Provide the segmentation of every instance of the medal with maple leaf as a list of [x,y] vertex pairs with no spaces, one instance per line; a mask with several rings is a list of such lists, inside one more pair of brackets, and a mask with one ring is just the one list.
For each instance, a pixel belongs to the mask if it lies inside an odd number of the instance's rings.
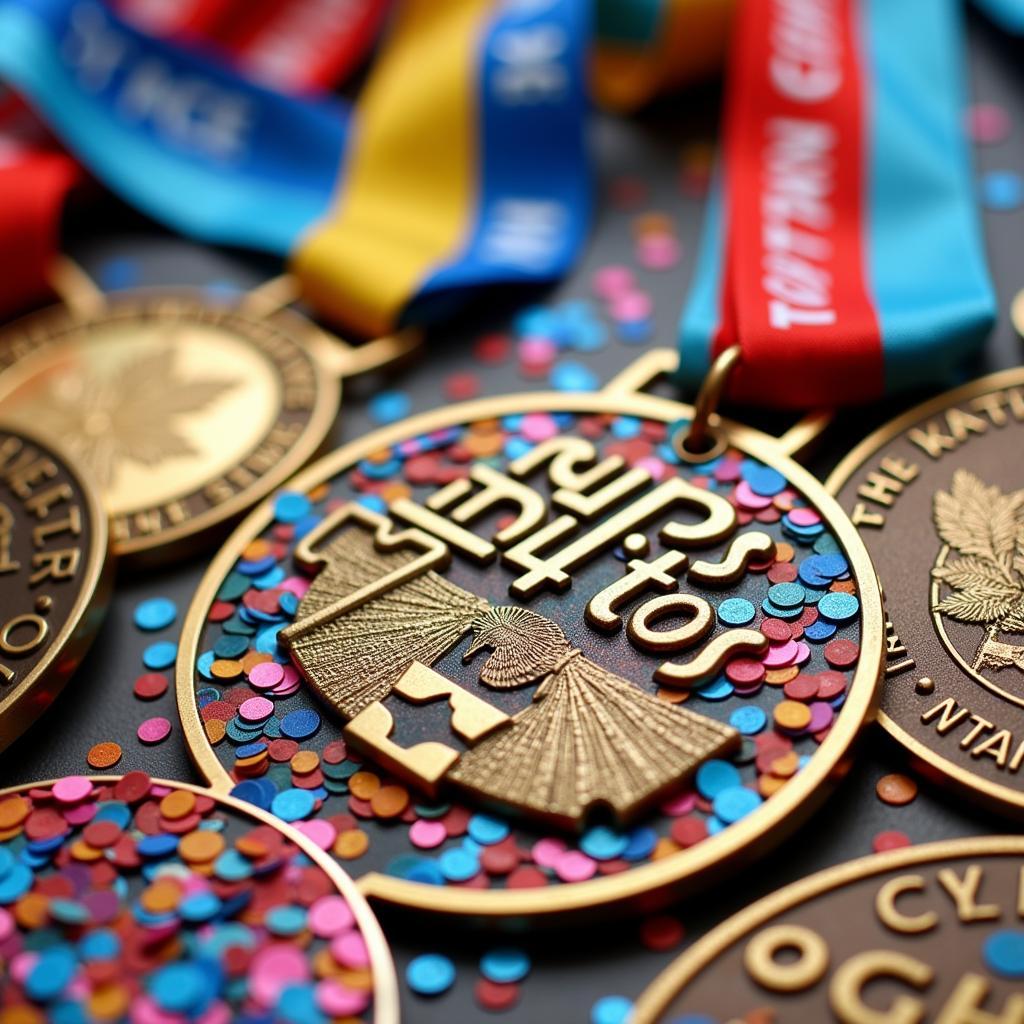
[[827,483],[860,532],[879,570],[887,609],[888,655],[880,721],[935,776],[967,788],[995,809],[1024,815],[1024,480],[1018,451],[1024,438],[1024,372],[1018,369],[987,377],[916,407],[869,437],[839,465]]
[[7,420],[46,431],[76,457],[99,486],[110,520],[114,553],[151,561],[169,558],[248,508],[294,472],[317,450],[334,418],[340,395],[337,375],[328,372],[316,350],[323,342],[309,321],[285,309],[263,317],[239,302],[220,302],[201,291],[130,293],[104,298],[85,313],[59,306],[17,321],[0,336],[0,402]]

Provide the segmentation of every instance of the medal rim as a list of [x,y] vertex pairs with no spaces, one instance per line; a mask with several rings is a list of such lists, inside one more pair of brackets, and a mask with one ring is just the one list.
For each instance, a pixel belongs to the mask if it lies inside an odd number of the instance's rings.
[[[150,776],[151,784],[187,790],[197,795],[208,797],[234,811],[275,829],[298,848],[327,875],[337,890],[341,892],[352,910],[371,957],[371,972],[374,978],[373,995],[373,1024],[396,1024],[399,1020],[399,997],[396,971],[392,955],[379,921],[352,877],[332,858],[293,826],[254,805],[206,787],[187,782]],[[0,798],[24,793],[35,788],[52,787],[60,778],[53,778],[0,788]],[[125,774],[85,774],[85,778],[95,784],[112,784],[123,778]]]
[[[782,841],[818,807],[847,766],[856,739],[876,712],[885,650],[882,605],[876,576],[862,539],[834,498],[768,434],[722,419],[720,426],[731,444],[776,468],[820,510],[845,551],[858,583],[862,618],[861,654],[842,715],[807,766],[758,811],[692,847],[622,873],[577,883],[518,890],[477,890],[412,882],[371,870],[355,881],[365,896],[408,908],[475,917],[549,917],[558,913],[602,907],[680,888],[749,854]],[[354,466],[361,458],[407,438],[458,424],[533,411],[626,415],[669,423],[692,416],[692,407],[670,399],[646,395],[614,381],[601,392],[525,392],[474,400],[419,414],[342,445],[309,466],[289,482],[289,488],[305,492]],[[194,594],[182,626],[175,675],[177,706],[192,763],[215,791],[228,791],[233,783],[205,735],[194,696],[194,671],[200,636],[215,595],[245,545],[272,523],[273,502],[268,498],[238,526],[211,561]],[[874,655],[867,647],[871,636],[877,637]],[[764,819],[758,816],[774,806]],[[676,862],[686,858],[681,870]]]
[[937,841],[876,854],[870,854],[821,870],[778,889],[731,916],[703,936],[659,974],[647,987],[634,1005],[632,1024],[656,1024],[671,1002],[707,967],[719,956],[773,918],[844,886],[895,870],[933,861],[971,856],[976,858],[1024,854],[1024,836],[990,835]]
[[[208,542],[210,534],[230,526],[302,468],[323,448],[342,403],[342,380],[328,371],[320,351],[324,337],[310,319],[290,308],[282,308],[263,318],[245,310],[243,302],[245,293],[222,305],[210,300],[201,287],[151,287],[103,292],[104,306],[96,312],[82,313],[60,302],[25,315],[0,327],[0,351],[10,335],[42,324],[48,336],[39,341],[32,339],[33,352],[44,350],[52,341],[54,327],[65,325],[83,332],[108,320],[113,312],[141,308],[154,301],[181,302],[184,306],[228,313],[241,322],[267,324],[303,352],[312,366],[317,394],[302,433],[280,461],[228,500],[209,507],[182,523],[124,541],[110,540],[113,555],[130,565],[160,565],[179,555],[192,553]],[[271,358],[246,332],[233,330],[232,334],[270,362],[278,376],[276,421],[283,410],[279,362]],[[3,393],[3,376],[21,362],[21,357],[0,370],[0,400]],[[210,481],[205,478],[196,482],[192,494]]]
[[[838,501],[839,492],[861,467],[884,447],[923,419],[976,396],[1007,387],[1024,385],[1024,366],[994,372],[925,400],[888,421],[870,433],[845,455],[824,481],[824,488]],[[1024,817],[1024,792],[978,776],[923,743],[908,732],[879,705],[877,720],[884,730],[928,769],[940,773],[960,791],[977,795],[988,808],[1014,817]],[[951,664],[956,664],[956,658],[946,650]],[[884,676],[879,695],[885,694]],[[940,631],[939,640],[946,647],[944,637]]]
[[[97,489],[77,461],[70,458],[60,445],[31,431],[0,420],[0,432],[20,438],[57,459],[66,473],[73,478],[82,495],[90,519],[91,537],[78,594],[70,612],[39,662],[18,685],[0,701],[0,754],[9,748],[41,718],[61,694],[90,647],[105,617],[112,590],[115,560],[110,549],[108,518]],[[50,699],[41,706],[34,706],[26,698],[41,692]]]

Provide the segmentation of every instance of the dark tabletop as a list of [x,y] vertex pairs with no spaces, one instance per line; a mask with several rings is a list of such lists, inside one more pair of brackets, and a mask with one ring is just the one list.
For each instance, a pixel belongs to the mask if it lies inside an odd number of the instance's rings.
[[[510,1022],[587,1022],[594,1002],[610,993],[634,998],[689,942],[749,902],[803,875],[870,852],[873,835],[884,829],[902,829],[914,843],[966,835],[1013,831],[1014,825],[980,813],[955,794],[925,786],[912,804],[898,808],[882,805],[873,791],[879,776],[907,768],[899,748],[876,728],[863,741],[855,768],[806,827],[772,855],[744,866],[737,880],[669,910],[686,926],[684,945],[663,953],[651,953],[640,941],[641,918],[621,916],[596,925],[486,934],[392,910],[381,915],[400,973],[404,1020],[413,1024],[494,1020],[473,1001],[480,954],[492,946],[515,944],[529,952],[534,964],[517,1007],[500,1016]],[[514,360],[494,368],[471,362],[468,344],[483,333],[507,327],[515,310],[526,304],[589,296],[593,271],[612,262],[633,263],[633,217],[647,210],[667,213],[675,224],[685,252],[680,267],[664,274],[639,270],[638,277],[655,298],[656,328],[652,344],[671,345],[697,247],[703,202],[679,188],[684,146],[714,139],[719,93],[711,87],[689,92],[628,121],[605,119],[594,125],[600,166],[598,217],[589,246],[576,272],[550,292],[512,297],[470,314],[431,341],[429,356],[390,380],[364,380],[350,386],[331,438],[337,444],[365,434],[372,426],[366,399],[382,386],[407,393],[416,413],[445,401],[442,382],[454,372],[468,370],[481,376],[483,396],[520,391],[539,386],[518,376]],[[87,771],[86,754],[93,743],[114,738],[125,748],[118,771],[142,768],[154,775],[196,781],[178,727],[164,744],[146,749],[134,737],[140,720],[158,713],[176,721],[173,688],[160,700],[143,704],[131,692],[145,646],[154,639],[133,626],[132,611],[142,598],[167,595],[178,603],[180,622],[207,562],[203,556],[145,576],[121,573],[106,622],[89,656],[53,709],[0,759],[0,782],[10,784]],[[154,284],[256,283],[280,270],[243,254],[203,248],[174,237],[105,198],[68,217],[66,249],[107,287]],[[969,27],[972,98],[1004,105],[1015,125],[1009,140],[976,152],[977,169],[1024,170],[1024,77],[1019,60],[1019,46],[976,18]],[[1020,343],[1009,321],[1009,302],[1024,283],[1024,211],[985,213],[987,244],[999,296],[999,321],[975,373],[1019,363]],[[823,477],[852,443],[910,399],[840,414],[810,466]],[[404,965],[422,952],[441,952],[455,959],[459,976],[450,992],[430,1000],[411,994],[403,979]],[[640,353],[613,338],[603,350],[572,356],[605,380]],[[642,180],[649,194],[630,211],[610,200],[616,184],[626,177]],[[778,432],[782,424],[761,416],[757,425]]]

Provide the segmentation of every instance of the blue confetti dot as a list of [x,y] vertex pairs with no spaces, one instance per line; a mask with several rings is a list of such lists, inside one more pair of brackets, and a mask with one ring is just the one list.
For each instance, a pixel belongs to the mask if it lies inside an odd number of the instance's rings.
[[721,792],[729,788],[741,786],[742,780],[739,771],[729,762],[718,759],[712,759],[703,763],[699,768],[696,775],[696,787],[699,793],[707,799],[712,800]]
[[161,641],[150,645],[144,651],[142,660],[145,667],[153,671],[161,671],[169,668],[174,664],[177,653],[177,644],[170,641]]
[[104,291],[114,291],[133,287],[137,285],[140,279],[139,266],[139,261],[129,257],[115,257],[104,262],[97,275],[97,280]]
[[55,998],[69,985],[77,969],[77,959],[72,948],[65,945],[56,945],[43,950],[24,982],[25,992],[31,999],[44,1002]]
[[424,954],[413,959],[406,968],[406,979],[410,989],[416,994],[426,996],[436,996],[448,990],[454,983],[457,972],[453,963],[449,958],[439,954]]
[[715,816],[727,824],[732,824],[754,811],[762,802],[761,797],[754,791],[744,786],[731,786],[720,791],[713,799],[713,809]]
[[314,735],[320,727],[321,723],[320,715],[314,710],[310,709],[299,709],[288,714],[281,721],[281,730],[284,736],[296,740],[304,740]]
[[468,821],[467,830],[470,837],[476,842],[484,846],[496,844],[500,842],[508,836],[510,830],[508,825],[499,819],[484,814],[475,814]]
[[515,983],[526,977],[530,970],[531,964],[530,958],[524,951],[514,948],[500,948],[488,952],[480,959],[480,972],[490,981],[501,984]]
[[275,519],[280,522],[290,524],[297,522],[309,514],[312,508],[312,504],[309,498],[304,494],[296,492],[285,491],[280,493],[275,499],[274,508]]
[[267,928],[272,934],[280,936],[291,936],[299,934],[305,928],[307,917],[305,909],[295,905],[278,905],[270,909],[265,916],[264,920]]
[[993,933],[984,941],[983,952],[985,962],[992,972],[1002,977],[1013,979],[1024,979],[1024,930],[1012,930],[1006,929]]
[[605,826],[596,826],[586,831],[581,837],[579,844],[581,850],[593,859],[601,861],[611,860],[621,856],[629,844],[628,836]]
[[276,816],[287,822],[295,821],[304,818],[313,811],[315,800],[312,791],[295,788],[289,788],[277,794],[273,799],[271,809]]
[[833,622],[842,623],[851,621],[858,613],[860,609],[859,601],[854,595],[839,591],[841,592],[830,592],[823,595],[818,603],[818,609],[821,616]]
[[196,963],[182,962],[169,964],[156,971],[147,982],[147,988],[154,1001],[164,1010],[174,1013],[187,1013],[200,1007],[209,995],[208,984],[201,967]]
[[177,608],[175,603],[170,599],[158,597],[146,600],[137,605],[134,612],[134,622],[139,629],[147,631],[154,631],[166,628],[173,624],[177,616]]
[[744,467],[743,476],[753,492],[764,497],[773,497],[781,492],[786,486],[787,482],[785,477],[775,469],[767,466],[754,464]]
[[160,859],[171,855],[176,852],[179,840],[177,836],[166,833],[160,833],[153,835],[148,835],[139,840],[136,847],[138,853],[144,858]]
[[596,390],[599,382],[595,373],[584,365],[570,361],[564,361],[557,364],[553,369],[550,375],[550,383],[556,390],[566,392],[578,392]]
[[368,410],[371,417],[377,424],[385,425],[396,422],[407,417],[411,409],[411,402],[409,396],[402,392],[394,391],[386,391],[378,394],[371,399],[368,405]]
[[476,854],[462,847],[456,847],[442,852],[438,862],[441,871],[446,879],[456,882],[467,881],[479,872],[479,859]]
[[755,705],[746,705],[733,711],[729,719],[730,725],[743,735],[754,735],[761,732],[767,724],[767,714],[762,708]]
[[755,606],[748,600],[744,598],[734,597],[721,602],[717,610],[719,619],[723,624],[731,626],[745,626],[753,621],[756,611]]
[[1024,200],[1024,181],[1016,172],[1005,170],[994,170],[984,174],[981,179],[981,200],[988,209],[996,211],[1008,211],[1018,208]]
[[590,1019],[591,1024],[628,1024],[633,1008],[633,1002],[624,996],[614,995],[601,997],[591,1008]]
[[700,697],[706,700],[713,701],[724,700],[731,696],[734,692],[735,688],[728,680],[723,677],[705,685],[705,686],[698,688],[697,693]]
[[99,929],[84,936],[77,945],[80,958],[84,961],[101,961],[115,958],[121,951],[121,942],[117,935],[108,929]]

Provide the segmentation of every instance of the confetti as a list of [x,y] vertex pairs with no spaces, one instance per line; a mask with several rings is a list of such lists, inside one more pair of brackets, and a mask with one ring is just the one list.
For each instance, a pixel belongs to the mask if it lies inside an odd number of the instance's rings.
[[90,767],[97,770],[107,769],[117,764],[122,756],[122,748],[115,742],[107,741],[95,744],[89,751],[87,757],[87,762]]
[[886,774],[876,783],[876,794],[881,801],[892,806],[900,806],[908,804],[916,798],[918,790],[917,784],[911,777],[898,773]]
[[406,968],[406,979],[410,989],[419,996],[434,996],[439,995],[451,988],[455,981],[456,971],[454,964],[449,958],[439,954],[424,954],[413,959]]
[[171,722],[166,718],[158,716],[144,720],[137,728],[137,738],[146,745],[154,745],[162,742],[171,734]]

